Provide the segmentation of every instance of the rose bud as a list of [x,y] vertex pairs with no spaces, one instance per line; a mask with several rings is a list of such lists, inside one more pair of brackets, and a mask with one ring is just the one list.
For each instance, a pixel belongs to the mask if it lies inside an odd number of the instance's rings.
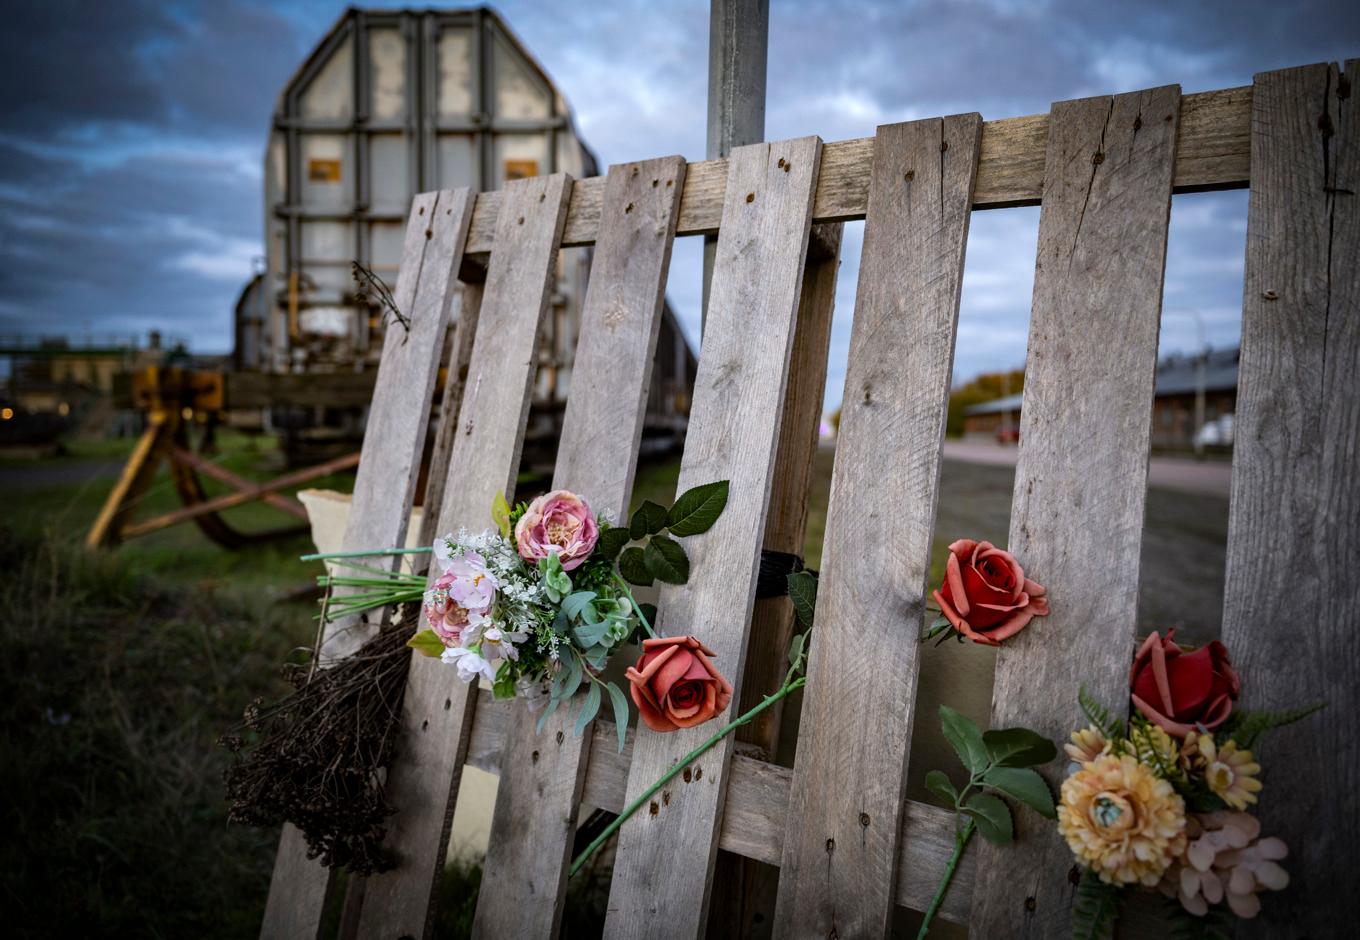
[[637,664],[626,671],[632,697],[646,726],[657,732],[669,732],[702,724],[724,711],[732,698],[732,687],[709,660],[714,653],[693,636],[645,639],[642,644],[644,652]]
[[1011,554],[988,543],[964,539],[950,544],[944,583],[933,595],[944,616],[959,633],[980,644],[996,646],[1026,627],[1035,616],[1046,616],[1049,612],[1045,588],[1025,577],[1022,567]]
[[1240,691],[1240,682],[1229,660],[1227,648],[1219,640],[1188,653],[1173,641],[1174,628],[1164,638],[1154,631],[1138,650],[1130,674],[1131,700],[1141,714],[1173,736],[1184,738],[1198,727],[1211,731],[1221,725],[1230,714]]

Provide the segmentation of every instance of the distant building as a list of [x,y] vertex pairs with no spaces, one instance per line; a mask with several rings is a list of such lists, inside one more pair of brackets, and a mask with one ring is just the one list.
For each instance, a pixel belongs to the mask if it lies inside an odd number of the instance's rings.
[[[1192,445],[1195,433],[1195,404],[1197,389],[1198,357],[1178,354],[1164,358],[1158,363],[1153,408],[1152,444],[1161,447],[1182,447]],[[1218,428],[1230,425],[1230,416],[1235,414],[1239,349],[1235,348],[1209,351],[1204,366],[1205,424]],[[1018,427],[1023,397],[1022,393],[971,406],[965,410],[965,436],[972,438],[1005,439]],[[1208,443],[1220,442],[1211,438]]]

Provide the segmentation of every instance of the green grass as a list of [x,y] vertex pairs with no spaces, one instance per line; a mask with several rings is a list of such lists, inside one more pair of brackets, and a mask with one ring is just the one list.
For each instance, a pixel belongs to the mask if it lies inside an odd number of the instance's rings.
[[5,834],[0,862],[9,936],[253,936],[257,933],[277,835],[228,825],[220,778],[228,758],[214,743],[253,697],[280,695],[279,665],[310,638],[309,604],[278,604],[235,586],[162,578],[142,572],[127,555],[85,552],[63,540],[28,536],[0,528],[0,673],[7,696],[0,732],[0,774]]

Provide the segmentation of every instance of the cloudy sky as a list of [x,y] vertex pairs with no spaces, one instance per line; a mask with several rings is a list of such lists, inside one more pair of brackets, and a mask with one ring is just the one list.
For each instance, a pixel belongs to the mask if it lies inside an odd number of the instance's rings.
[[[293,70],[346,7],[330,1],[6,0],[0,43],[0,79],[7,91],[0,112],[0,333],[143,333],[152,327],[188,339],[195,352],[227,352],[231,342],[231,306],[262,248],[261,156],[275,96]],[[819,134],[827,141],[871,135],[880,123],[973,110],[993,119],[1045,111],[1056,100],[1179,82],[1186,93],[1250,83],[1253,72],[1360,54],[1360,5],[1346,0],[1113,2],[1094,0],[958,0],[951,2],[771,0],[767,139]],[[603,165],[675,152],[697,161],[704,153],[708,5],[694,0],[508,0],[497,7],[553,77],[575,109],[578,126]],[[1214,346],[1237,342],[1246,196],[1237,192],[1176,197],[1173,205],[1162,350],[1194,349],[1198,314]],[[1038,210],[1022,209],[975,213],[970,236],[955,378],[1023,363]],[[828,392],[829,406],[840,398],[863,225],[848,225]],[[700,251],[695,239],[678,242],[669,293],[692,337],[697,339]]]

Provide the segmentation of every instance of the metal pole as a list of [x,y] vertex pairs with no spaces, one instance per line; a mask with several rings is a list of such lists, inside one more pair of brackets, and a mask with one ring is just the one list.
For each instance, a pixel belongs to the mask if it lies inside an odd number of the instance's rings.
[[[764,140],[769,7],[768,0],[711,0],[706,159],[728,157],[732,148]],[[718,236],[708,235],[704,240],[703,311],[705,320]]]

